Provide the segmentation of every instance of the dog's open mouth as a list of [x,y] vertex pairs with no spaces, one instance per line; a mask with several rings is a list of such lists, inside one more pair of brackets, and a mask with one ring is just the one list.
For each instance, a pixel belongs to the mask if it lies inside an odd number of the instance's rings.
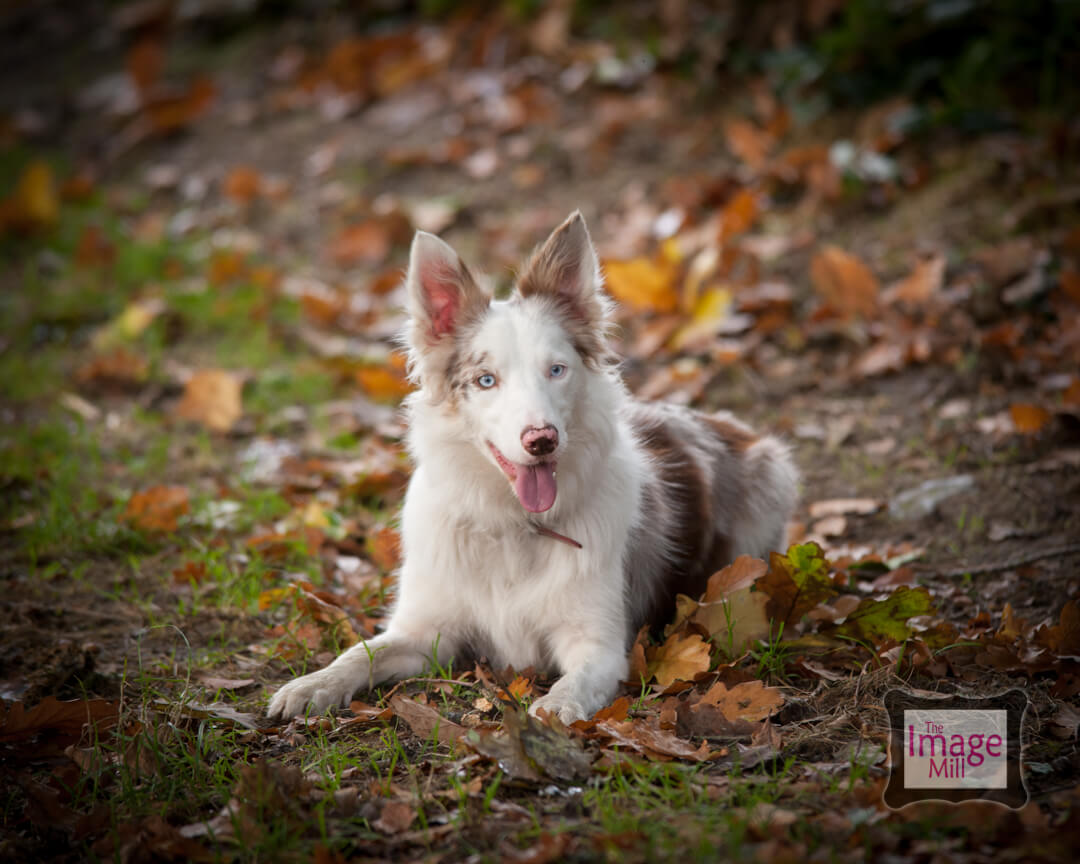
[[515,463],[507,459],[491,442],[487,442],[496,461],[509,479],[520,502],[527,511],[537,513],[546,511],[552,507],[555,501],[557,492],[556,483],[556,461],[552,460],[529,464]]

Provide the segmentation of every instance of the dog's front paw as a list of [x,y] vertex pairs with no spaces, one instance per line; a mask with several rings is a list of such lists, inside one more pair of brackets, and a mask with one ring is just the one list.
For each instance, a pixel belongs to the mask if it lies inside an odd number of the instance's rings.
[[282,686],[274,696],[268,706],[267,713],[272,718],[290,718],[303,713],[306,707],[310,706],[312,713],[321,713],[330,705],[346,706],[356,688],[344,678],[326,669],[301,677]]
[[538,712],[542,710],[558,717],[564,725],[568,725],[579,720],[587,720],[591,715],[579,702],[563,694],[553,691],[533,702],[529,709],[529,713],[533,716],[539,716]]

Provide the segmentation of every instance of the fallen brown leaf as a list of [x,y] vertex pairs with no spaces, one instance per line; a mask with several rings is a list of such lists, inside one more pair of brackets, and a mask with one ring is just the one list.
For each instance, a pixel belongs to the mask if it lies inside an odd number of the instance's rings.
[[719,709],[727,719],[733,722],[737,720],[760,721],[776,713],[784,704],[782,692],[778,688],[768,687],[759,680],[739,683],[730,689],[721,681],[715,684],[703,695],[699,704],[710,705]]
[[698,634],[684,635],[674,632],[663,644],[648,651],[650,672],[660,686],[665,688],[677,680],[692,681],[697,675],[708,671],[710,664],[709,647]]
[[1035,434],[1043,429],[1052,417],[1051,413],[1041,406],[1030,403],[1012,403],[1010,407],[1010,415],[1014,426],[1021,434]]
[[399,801],[388,801],[384,805],[378,817],[372,824],[375,829],[385,834],[395,834],[400,833],[408,829],[416,818],[418,812],[407,803]]
[[97,355],[77,369],[75,373],[76,380],[83,384],[92,386],[97,389],[112,389],[124,391],[139,389],[147,380],[149,375],[149,364],[143,356],[125,347],[118,347],[108,352]]
[[127,504],[121,518],[139,530],[165,533],[177,531],[179,519],[189,513],[190,507],[188,490],[184,487],[163,485],[151,487],[133,494]]
[[223,183],[223,191],[225,196],[240,204],[250,204],[261,192],[261,177],[251,166],[241,165],[233,168],[226,176]]
[[749,121],[741,119],[732,119],[725,124],[724,130],[729,150],[756,172],[760,172],[765,166],[766,160],[775,143],[772,135]]
[[890,288],[890,297],[915,308],[924,305],[938,295],[943,287],[946,261],[944,255],[938,254],[919,260],[909,275]]
[[359,263],[380,264],[388,257],[391,249],[392,241],[390,230],[382,221],[370,219],[345,229],[336,237],[331,247],[331,254],[336,263],[342,266],[346,266]]
[[597,731],[608,735],[621,745],[628,746],[653,760],[666,761],[671,758],[676,758],[699,762],[709,760],[711,753],[708,742],[702,742],[698,747],[668,731],[661,728],[657,717],[647,719],[621,722],[609,720],[598,723],[596,727]]
[[0,702],[0,741],[9,742],[22,741],[43,732],[50,732],[60,740],[53,742],[61,748],[78,742],[87,727],[93,727],[99,734],[115,725],[119,719],[119,703],[100,699],[60,701],[50,695],[28,710],[23,702],[15,702],[6,708],[6,703]]
[[810,271],[811,279],[816,290],[834,311],[845,316],[859,315],[863,317],[873,317],[877,312],[877,300],[879,292],[878,280],[866,265],[857,257],[836,246],[824,246],[811,260]]
[[183,396],[176,409],[178,415],[185,419],[200,423],[215,432],[228,432],[243,414],[242,397],[243,380],[238,374],[219,369],[208,369],[195,372],[187,381]]
[[741,555],[733,562],[714,574],[709,578],[704,598],[707,603],[727,598],[733,592],[750,587],[755,581],[767,572],[768,566],[765,561],[746,555]]
[[422,740],[428,741],[435,737],[441,744],[451,745],[465,734],[466,729],[458,724],[443,717],[432,707],[421,703],[401,694],[396,694],[391,699],[391,705],[396,716],[405,721],[415,735]]

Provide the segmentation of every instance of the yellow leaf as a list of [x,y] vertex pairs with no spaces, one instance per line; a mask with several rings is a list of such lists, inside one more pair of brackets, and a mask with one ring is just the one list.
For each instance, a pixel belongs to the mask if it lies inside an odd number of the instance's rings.
[[711,340],[717,333],[719,327],[728,317],[732,303],[732,295],[728,289],[719,287],[708,290],[697,302],[691,317],[691,321],[679,329],[670,340],[670,346],[673,350],[678,351],[697,346],[704,341]]
[[52,169],[46,161],[39,159],[32,161],[26,166],[6,207],[7,217],[16,227],[26,230],[49,228],[55,224],[59,215],[59,198]]
[[290,586],[268,589],[261,592],[258,597],[258,607],[261,612],[277,606],[284,600],[291,596],[293,592],[293,585]]
[[621,302],[635,309],[674,312],[678,307],[677,276],[678,268],[668,261],[640,257],[635,259],[605,261],[604,267],[608,291]]
[[524,677],[519,675],[506,687],[510,695],[519,700],[527,697],[533,695],[533,689],[531,681]]
[[405,376],[403,371],[393,365],[387,366],[363,365],[355,369],[354,376],[357,383],[369,397],[376,401],[391,402],[398,402],[412,390],[412,386]]
[[651,650],[649,668],[658,683],[665,688],[677,680],[693,680],[696,675],[708,671],[710,664],[709,645],[698,635],[682,636],[676,633],[671,636],[661,645]]
[[876,312],[879,284],[877,278],[859,258],[835,246],[826,246],[813,257],[810,267],[810,275],[815,288],[833,310],[845,316],[858,315],[871,318]]
[[176,410],[180,417],[200,423],[214,431],[227,432],[242,415],[242,379],[236,374],[224,370],[210,369],[196,372],[187,382],[183,396]]
[[331,523],[323,506],[317,500],[311,499],[303,509],[301,516],[301,521],[303,525],[324,529],[329,527]]
[[95,350],[102,351],[138,337],[166,308],[163,300],[159,298],[146,298],[130,304],[117,317],[94,333],[91,343]]

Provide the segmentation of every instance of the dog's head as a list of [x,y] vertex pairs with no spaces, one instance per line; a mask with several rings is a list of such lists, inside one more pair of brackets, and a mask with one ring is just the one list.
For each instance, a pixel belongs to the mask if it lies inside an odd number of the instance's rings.
[[410,323],[407,336],[412,374],[421,386],[421,396],[459,417],[469,438],[507,478],[523,508],[533,513],[551,509],[557,495],[556,468],[573,431],[570,427],[587,390],[587,376],[600,370],[612,360],[606,336],[608,303],[601,291],[601,277],[597,257],[581,214],[575,211],[529,258],[509,300],[495,301],[483,291],[451,246],[431,234],[418,231],[412,245],[407,280]]

